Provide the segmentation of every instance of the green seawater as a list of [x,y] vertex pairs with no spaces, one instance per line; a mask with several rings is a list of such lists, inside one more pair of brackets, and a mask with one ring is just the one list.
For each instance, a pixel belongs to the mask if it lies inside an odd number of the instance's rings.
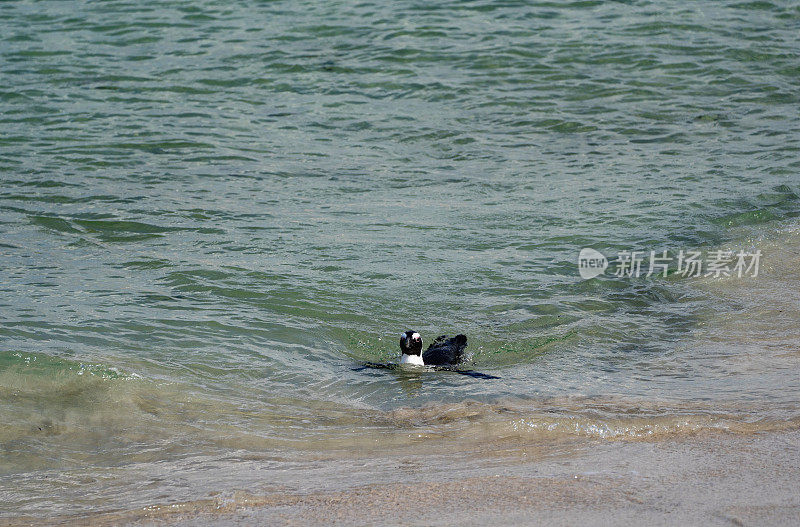
[[[465,1],[132,1],[72,2],[7,0],[0,10],[0,516],[66,514],[193,499],[243,484],[225,477],[261,455],[263,470],[283,470],[309,455],[338,457],[446,441],[613,440],[716,430],[800,427],[797,303],[800,232],[800,7],[794,2],[579,1],[575,2]],[[763,251],[758,278],[614,277],[581,280],[576,259],[585,246],[612,257],[622,251]],[[469,336],[470,367],[499,377],[492,382],[446,372],[353,371],[362,363],[397,360],[399,332],[413,328],[427,339],[460,332]]]

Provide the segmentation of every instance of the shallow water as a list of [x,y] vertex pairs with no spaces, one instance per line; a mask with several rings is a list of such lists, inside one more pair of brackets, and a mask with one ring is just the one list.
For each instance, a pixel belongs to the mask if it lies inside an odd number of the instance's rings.
[[[76,3],[14,1],[0,5],[0,182],[0,449],[3,513],[40,514],[119,508],[158,499],[192,499],[238,483],[198,477],[188,491],[162,474],[166,467],[236,464],[249,456],[272,456],[278,469],[306,456],[339,457],[417,445],[550,443],[647,439],[719,430],[743,433],[797,428],[800,387],[797,314],[800,120],[798,110],[800,8],[788,2],[688,4],[673,1],[538,3],[499,1],[375,4],[367,2],[129,2]],[[612,256],[622,250],[763,250],[758,278],[603,278],[581,281],[575,261],[584,246]],[[465,332],[475,369],[502,377],[491,382],[444,372],[352,371],[360,362],[394,360],[399,332],[410,327],[429,340],[441,333]],[[75,492],[51,490],[52,475]]]

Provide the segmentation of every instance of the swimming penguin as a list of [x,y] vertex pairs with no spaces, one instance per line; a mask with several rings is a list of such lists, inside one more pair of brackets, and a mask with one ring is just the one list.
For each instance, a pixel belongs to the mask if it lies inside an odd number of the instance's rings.
[[422,338],[416,331],[410,330],[401,334],[400,345],[402,354],[399,363],[379,363],[369,362],[363,363],[361,367],[352,368],[353,371],[362,371],[366,369],[397,370],[406,365],[426,366],[433,370],[441,370],[480,379],[501,379],[496,376],[471,370],[463,370],[458,364],[464,361],[464,351],[467,345],[467,339],[465,335],[461,334],[449,339],[444,335],[438,337],[429,345],[428,349],[422,352]]
[[438,366],[448,366],[455,365],[462,361],[464,356],[464,351],[467,345],[467,338],[463,333],[449,339],[446,335],[438,336],[423,353],[422,348],[423,343],[420,334],[412,330],[402,332],[400,341],[401,355],[400,364]]

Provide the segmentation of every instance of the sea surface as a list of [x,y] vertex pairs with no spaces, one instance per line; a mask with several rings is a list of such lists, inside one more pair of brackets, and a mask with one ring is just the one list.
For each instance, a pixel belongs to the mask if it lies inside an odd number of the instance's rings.
[[[409,1],[7,1],[0,10],[0,517],[66,515],[131,509],[190,500],[305,474],[307,487],[341,486],[348,476],[324,463],[385,463],[393,452],[472,453],[537,444],[537,455],[558,455],[599,442],[668,440],[700,433],[751,434],[800,428],[800,9],[791,1]],[[471,369],[501,378],[483,379],[442,371],[358,370],[361,363],[397,361],[400,331],[416,329],[428,343],[439,334],[467,334]],[[761,253],[758,276],[685,276],[676,270],[679,251]],[[673,258],[668,275],[630,276],[614,276],[621,251],[665,251]],[[610,259],[606,274],[584,281],[578,273],[578,253],[589,246]]]

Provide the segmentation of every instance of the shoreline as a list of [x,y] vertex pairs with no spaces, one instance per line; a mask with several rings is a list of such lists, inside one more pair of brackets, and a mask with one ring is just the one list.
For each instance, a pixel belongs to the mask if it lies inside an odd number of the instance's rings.
[[321,490],[304,491],[296,486],[231,492],[195,501],[151,506],[136,510],[50,518],[21,517],[0,519],[0,525],[158,525],[278,524],[395,525],[481,525],[493,520],[512,525],[606,525],[644,523],[656,525],[800,525],[800,498],[795,489],[800,476],[800,429],[786,432],[746,434],[709,433],[678,439],[655,441],[588,442],[577,453],[539,456],[524,445],[491,457],[471,458],[468,450],[438,460],[425,456],[402,456],[379,460],[362,460],[362,473],[353,473],[352,484]]

